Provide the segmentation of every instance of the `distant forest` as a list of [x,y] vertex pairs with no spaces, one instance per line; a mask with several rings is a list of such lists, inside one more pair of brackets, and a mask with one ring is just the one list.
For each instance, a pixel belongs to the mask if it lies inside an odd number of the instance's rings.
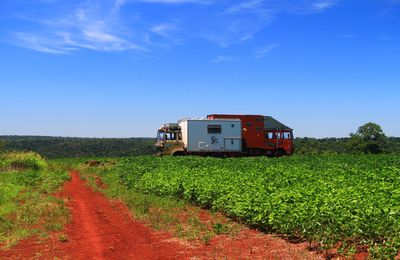
[[38,153],[45,157],[50,158],[79,157],[118,157],[142,155],[149,154],[153,154],[155,150],[154,148],[155,138],[87,138],[65,137],[30,136],[0,136],[0,141],[3,147],[3,150],[10,151],[33,151]]
[[[155,154],[154,146],[155,138],[82,138],[60,137],[30,136],[0,136],[0,150],[13,151],[11,150],[22,151],[34,151],[48,158],[79,157],[118,157],[142,155],[151,154]],[[295,138],[294,142],[295,146],[295,154],[323,154],[325,153],[340,154],[352,152],[349,148],[351,145],[350,138],[327,138],[319,139],[318,138]],[[384,149],[385,153],[396,153],[400,154],[400,138],[388,137]]]
[[[304,137],[305,138],[295,138],[294,142],[295,148],[295,153],[300,154],[324,154],[328,153],[336,154],[355,153],[352,141],[350,137],[346,138],[324,138],[320,139]],[[385,153],[396,153],[400,154],[400,137],[388,137],[384,144],[383,151]]]

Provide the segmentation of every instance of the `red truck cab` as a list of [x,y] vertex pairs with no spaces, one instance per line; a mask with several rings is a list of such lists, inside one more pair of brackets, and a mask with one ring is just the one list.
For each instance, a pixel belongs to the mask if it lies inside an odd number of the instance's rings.
[[293,130],[270,116],[254,115],[242,115],[220,114],[213,114],[206,117],[209,119],[240,119],[242,124],[242,142],[243,152],[251,156],[258,155],[277,156],[292,155],[294,151],[293,142]]

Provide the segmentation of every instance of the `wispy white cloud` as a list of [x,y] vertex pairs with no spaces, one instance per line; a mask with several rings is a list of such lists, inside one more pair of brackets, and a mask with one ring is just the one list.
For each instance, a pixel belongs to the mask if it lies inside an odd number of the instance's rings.
[[137,2],[161,4],[206,4],[210,4],[215,3],[213,2],[217,0],[114,0],[114,9],[115,7],[118,11],[124,4],[131,2],[133,3]]
[[[265,28],[278,19],[281,13],[297,13],[292,10],[303,10],[302,14],[319,13],[334,6],[339,0],[300,0],[295,3],[288,0],[237,0],[227,1],[205,0],[87,0],[67,3],[66,8],[58,8],[53,12],[52,8],[60,4],[60,1],[46,0],[40,0],[44,4],[48,4],[52,11],[40,16],[33,13],[22,13],[17,19],[26,25],[10,33],[16,40],[16,44],[39,51],[50,53],[69,53],[85,49],[96,51],[124,51],[131,50],[142,53],[187,42],[194,39],[205,39],[223,48],[227,48],[237,44],[248,44]],[[151,12],[154,7],[160,15],[154,16]],[[183,4],[192,4],[191,8],[185,8]],[[168,12],[158,12],[163,8],[168,8]],[[259,56],[265,55],[260,51]]]
[[115,0],[112,11],[114,12],[118,12],[123,5],[128,1],[126,0]]
[[234,60],[233,59],[232,57],[222,56],[218,56],[213,60],[211,61],[214,63],[220,63],[230,61]]
[[213,30],[204,31],[202,35],[206,38],[225,48],[235,44],[251,41],[262,30],[277,20],[280,14],[284,13],[294,15],[308,15],[320,13],[335,6],[339,0],[300,0],[295,2],[286,0],[250,0],[242,1],[231,1],[234,3],[227,6],[223,12],[216,15],[212,25],[207,26]]
[[45,38],[44,36],[40,36],[28,33],[16,33],[15,36],[19,39],[18,44],[22,46],[36,51],[48,53],[53,54],[66,54],[73,50],[71,49],[70,49],[62,43],[59,39],[55,39]]
[[146,49],[137,45],[124,40],[112,35],[97,31],[84,31],[81,36],[73,35],[68,32],[60,31],[50,36],[38,33],[25,33],[19,32],[14,34],[18,40],[18,45],[30,49],[42,52],[57,54],[67,54],[82,49],[86,49],[96,51],[123,51],[127,50],[146,51]]
[[226,13],[231,14],[239,14],[237,13],[260,11],[258,10],[263,9],[264,1],[262,0],[254,0],[250,1],[245,1],[235,5],[229,7],[226,11]]
[[125,32],[123,27],[118,20],[118,16],[114,14],[107,14],[103,9],[98,10],[87,7],[83,7],[73,10],[71,14],[57,20],[36,20],[39,28],[32,32],[17,32],[14,34],[19,41],[18,44],[27,48],[48,53],[60,53],[64,54],[73,52],[82,49],[87,49],[97,51],[123,51],[127,50],[146,51],[146,48],[141,41],[137,37],[135,38]]
[[272,22],[274,17],[273,12],[266,4],[266,0],[252,0],[250,1],[240,1],[225,7],[223,12],[216,14],[213,20],[213,24],[208,26],[209,30],[204,30],[202,36],[224,48],[228,47],[234,44],[250,41],[260,30]]
[[220,47],[227,48],[235,44],[239,43],[243,43],[249,41],[255,37],[255,35],[270,21],[259,21],[245,18],[236,20],[224,19],[220,20],[217,27],[210,30],[206,30],[201,36],[213,42],[217,43]]
[[211,4],[215,1],[211,0],[139,0],[142,2],[153,3],[170,4],[185,4],[189,3],[202,4]]
[[260,58],[264,57],[274,50],[279,47],[279,44],[277,43],[272,43],[257,49],[255,54],[255,58]]
[[181,37],[181,34],[180,29],[178,23],[172,23],[164,22],[166,23],[161,23],[153,25],[149,29],[150,32],[161,37],[170,43],[179,45],[184,43],[183,37]]
[[317,11],[322,11],[328,9],[332,7],[336,4],[337,1],[335,0],[322,0],[318,1],[317,0],[314,4],[313,2],[312,8]]
[[323,13],[323,12],[335,7],[342,1],[340,0],[300,0],[296,1],[282,0],[283,1],[275,0],[270,0],[274,2],[274,7],[275,13],[284,13],[292,15],[310,15]]
[[151,31],[157,34],[167,38],[171,36],[171,32],[175,31],[177,30],[177,26],[175,24],[169,23],[160,23],[162,24],[158,24],[151,27],[150,30]]

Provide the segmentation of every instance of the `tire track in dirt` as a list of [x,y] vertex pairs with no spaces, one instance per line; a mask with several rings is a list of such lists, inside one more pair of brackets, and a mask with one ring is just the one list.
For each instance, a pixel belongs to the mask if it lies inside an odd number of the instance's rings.
[[71,238],[75,239],[76,243],[81,243],[80,248],[86,248],[85,253],[91,257],[97,259],[104,259],[102,254],[104,245],[103,246],[100,237],[100,232],[95,219],[92,219],[96,216],[90,210],[87,206],[89,202],[86,194],[86,189],[83,189],[79,183],[80,182],[78,174],[75,171],[72,175],[72,181],[64,187],[69,189],[65,191],[66,193],[70,192],[70,197],[76,205],[76,207],[72,207],[72,215],[73,221],[76,226],[75,230],[80,230],[81,234],[78,232],[71,232]]
[[121,203],[116,202],[112,203],[100,194],[88,188],[80,178],[78,172],[72,170],[71,174],[72,180],[65,185],[63,195],[68,197],[70,201],[69,205],[71,209],[72,219],[71,223],[66,226],[65,232],[69,241],[65,243],[61,244],[59,251],[66,253],[65,257],[69,259],[172,259],[178,257],[183,247],[176,243],[170,243],[163,241],[163,237],[155,234],[152,230],[140,223],[133,220],[127,208]]

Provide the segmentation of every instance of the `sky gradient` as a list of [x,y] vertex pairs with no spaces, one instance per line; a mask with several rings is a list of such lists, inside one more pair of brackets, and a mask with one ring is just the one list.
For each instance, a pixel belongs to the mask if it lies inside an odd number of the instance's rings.
[[252,0],[248,1],[184,0],[86,0],[82,1],[42,0],[2,0],[0,6],[0,135],[35,135],[101,137],[153,137],[161,124],[188,117],[200,117],[215,113],[271,115],[294,129],[296,137],[343,137],[357,130],[358,126],[370,121],[380,124],[387,135],[400,137],[400,0],[341,1],[337,0]]

